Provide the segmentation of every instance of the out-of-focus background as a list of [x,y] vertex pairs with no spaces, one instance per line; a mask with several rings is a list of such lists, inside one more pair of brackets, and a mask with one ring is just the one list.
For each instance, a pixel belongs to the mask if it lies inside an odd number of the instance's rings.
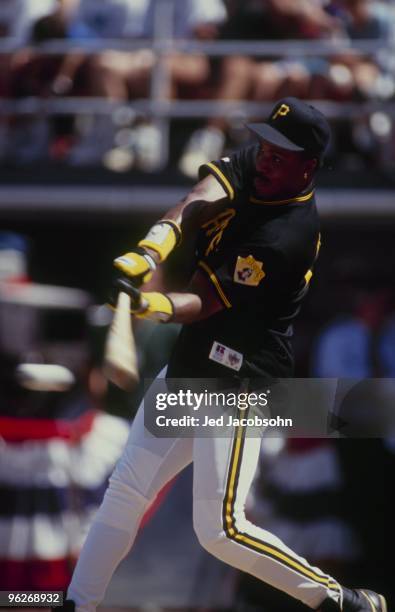
[[[131,397],[107,385],[100,368],[109,315],[103,306],[111,281],[111,259],[131,247],[157,217],[184,196],[193,184],[200,164],[247,145],[251,139],[243,123],[265,118],[276,99],[290,94],[313,102],[330,120],[335,137],[319,180],[318,198],[322,221],[323,246],[309,294],[296,327],[297,376],[361,378],[395,376],[395,298],[393,280],[395,252],[395,1],[359,0],[0,0],[0,589],[64,589],[94,509],[99,505],[108,477],[126,439],[129,421],[142,394],[139,388]],[[392,558],[394,535],[390,494],[394,484],[394,441],[390,440],[269,440],[263,443],[261,465],[249,502],[249,516],[346,584],[380,589],[393,597]],[[271,612],[304,609],[206,555],[198,546],[191,524],[191,470],[186,471],[163,492],[144,520],[133,554],[122,563],[109,589],[105,605],[145,609],[266,610]],[[165,364],[178,328],[141,323],[135,326],[142,374],[151,377]],[[163,287],[173,286],[183,262],[174,258],[164,270]]]

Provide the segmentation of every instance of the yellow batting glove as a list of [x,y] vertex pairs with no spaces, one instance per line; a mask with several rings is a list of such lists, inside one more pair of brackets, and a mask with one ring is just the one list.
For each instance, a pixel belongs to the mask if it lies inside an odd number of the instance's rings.
[[135,316],[139,318],[162,322],[169,322],[173,316],[174,312],[174,308],[170,299],[164,294],[157,292],[141,292],[141,304],[138,310],[134,311]]
[[156,264],[152,257],[145,252],[141,247],[134,250],[115,259],[113,263],[115,268],[122,272],[125,276],[133,280],[135,285],[140,285],[151,280],[153,270],[156,268]]
[[178,223],[172,220],[164,219],[157,222],[150,230],[146,237],[138,243],[138,247],[149,248],[157,253],[160,263],[164,261],[170,253],[179,243],[181,238],[181,229]]

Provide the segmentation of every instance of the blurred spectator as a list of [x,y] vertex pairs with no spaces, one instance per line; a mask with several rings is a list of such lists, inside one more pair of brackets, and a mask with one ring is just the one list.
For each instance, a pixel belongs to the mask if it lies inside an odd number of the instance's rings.
[[149,0],[102,0],[100,3],[95,0],[77,0],[75,12],[70,24],[69,30],[71,38],[113,39],[142,37],[144,29],[144,20],[145,12],[149,4]]
[[[76,0],[41,0],[35,3],[29,2],[29,27],[25,29],[25,36],[19,38],[9,62],[9,73],[7,79],[7,96],[11,98],[30,96],[47,96],[52,93],[51,84],[61,59],[56,56],[50,56],[44,57],[34,49],[34,43],[43,42],[46,38],[43,31],[47,32],[47,37],[58,38],[64,37],[64,23],[75,4]],[[8,121],[8,130],[7,145],[4,152],[7,157],[20,163],[27,163],[47,156],[50,136],[50,132],[46,118],[42,116],[34,117],[17,115],[17,118],[11,117]],[[46,24],[41,33],[37,33],[37,24]],[[69,61],[74,62],[73,55]]]
[[331,61],[327,96],[349,98],[353,96],[367,98],[388,97],[394,94],[395,90],[392,77],[388,71],[394,68],[388,64],[391,56],[390,45],[394,41],[395,27],[395,12],[393,6],[372,0],[336,0],[337,14],[342,20],[347,37],[352,41],[368,40],[380,43],[376,53],[365,54],[360,52],[340,55]]
[[350,38],[354,40],[362,39],[389,41],[394,38],[394,17],[393,8],[387,3],[374,0],[337,0],[337,4],[344,12],[344,18],[347,32]]
[[[54,0],[50,3],[45,0],[41,4],[47,4],[45,11],[36,11],[25,40],[20,43],[33,45],[14,54],[11,61],[10,72],[9,95],[16,97],[35,96],[47,97],[55,95],[94,96],[100,97],[103,93],[102,88],[95,76],[91,59],[82,49],[69,54],[56,54],[46,55],[34,49],[34,45],[55,39],[71,39],[78,38],[80,42],[86,39],[108,36],[119,37],[125,28],[126,23],[134,23],[133,2],[114,2],[108,1],[90,3],[83,0]],[[26,118],[19,116],[17,121],[13,122],[10,143],[7,153],[10,158],[23,163],[31,162],[49,155],[56,158],[65,158],[73,143],[73,120],[68,117],[56,117],[50,119],[50,130],[46,117]],[[96,139],[99,144],[101,139],[108,141],[113,136],[113,127],[109,121],[99,123],[100,130],[96,130]],[[83,22],[80,12],[84,9],[87,22]],[[96,19],[89,10],[89,3],[96,12]],[[54,141],[49,152],[50,140]],[[106,26],[108,20],[111,24]]]
[[[381,101],[393,99],[395,92],[395,64],[392,50],[395,30],[395,10],[393,5],[373,0],[337,0],[334,4],[338,15],[343,22],[346,34],[351,43],[367,41],[378,44],[370,53],[361,51],[345,52],[331,58],[325,78],[316,83],[313,93],[317,97],[342,101],[362,101],[366,100]],[[393,135],[393,120],[383,109],[372,113],[368,112],[359,113],[344,125],[339,124],[337,137],[343,144],[342,148],[354,158],[356,154],[368,164],[387,166],[393,164],[394,154],[392,141]]]
[[[10,39],[10,46],[0,53],[0,98],[10,96],[11,92],[11,80],[14,69],[16,58],[12,51],[26,45],[30,40],[32,25],[38,18],[51,12],[56,5],[56,0],[40,0],[33,2],[30,0],[1,0],[0,5],[0,43],[5,39]],[[0,160],[6,153],[7,144],[8,138],[8,124],[6,119],[0,115]],[[19,62],[24,63],[28,62],[29,52],[25,52],[19,58]]]
[[2,502],[0,509],[0,589],[65,590],[92,514],[100,503],[110,474],[126,440],[129,428],[126,421],[105,414],[101,408],[106,385],[98,369],[94,367],[88,339],[87,310],[91,297],[81,290],[33,284],[27,277],[27,245],[19,235],[0,233],[0,495]]
[[[252,0],[245,3],[233,3],[233,12],[222,30],[222,37],[231,40],[315,39],[330,38],[334,40],[377,40],[381,48],[369,53],[344,53],[331,57],[294,57],[285,53],[281,57],[265,60],[242,56],[231,56],[224,59],[220,69],[219,84],[213,95],[217,100],[240,101],[245,99],[257,101],[270,101],[290,94],[300,98],[333,100],[388,99],[395,94],[393,54],[391,44],[394,39],[395,17],[394,7],[372,0],[341,0],[329,3],[311,0],[296,3],[285,0],[262,0],[258,2]],[[231,118],[221,116],[209,120],[204,128],[193,133],[179,162],[179,168],[187,176],[194,177],[200,164],[220,157],[225,143],[225,137]],[[352,138],[357,148],[363,150],[368,148],[372,159],[377,154],[376,146],[384,146],[391,133],[391,118],[381,115],[370,120],[369,116],[355,118]],[[240,123],[240,116],[235,118],[235,126]]]
[[[304,0],[298,3],[287,0],[252,0],[234,3],[229,19],[222,29],[220,38],[232,40],[258,40],[315,39],[337,36],[341,30],[341,22],[325,10],[324,3],[318,0]],[[312,75],[315,71],[321,73],[326,66],[326,61],[315,57],[312,61],[285,55],[280,58],[271,60],[235,55],[224,58],[219,69],[219,79],[213,95],[217,100],[233,101],[252,100],[269,101],[289,95],[304,98],[309,97]],[[225,134],[229,124],[229,117],[221,116],[210,119],[204,128],[193,133],[179,162],[179,168],[187,176],[194,177],[200,165],[210,160],[219,158],[225,143]]]
[[[140,6],[141,13],[138,23],[142,25],[140,36],[148,40],[155,36],[173,38],[211,40],[218,36],[218,29],[227,16],[223,0],[176,0],[173,4],[173,13],[168,9],[171,5],[152,0],[148,0]],[[145,48],[135,52],[106,51],[97,57],[95,68],[95,76],[101,82],[104,97],[124,102],[130,98],[148,97],[150,91],[152,72],[157,62],[155,54],[149,49]],[[113,169],[129,169],[134,162],[144,171],[154,171],[160,167],[161,136],[157,126],[142,122],[132,131],[121,130],[116,148],[106,155],[106,164]],[[162,83],[161,97],[167,99],[176,97],[180,89],[187,87],[194,90],[208,81],[210,73],[210,62],[207,56],[200,54],[184,54],[172,52],[163,58],[162,65],[167,74],[166,86]]]
[[0,37],[5,37],[12,38],[12,44],[16,47],[20,47],[28,43],[30,39],[31,31],[32,26],[37,19],[52,12],[56,6],[57,0],[37,0],[33,2],[30,0],[2,0],[0,4]]
[[[156,0],[101,0],[62,0],[53,13],[38,20],[32,31],[33,42],[65,38],[78,41],[80,51],[62,56],[30,56],[30,60],[14,71],[14,94],[46,96],[51,95],[87,95],[124,103],[131,98],[149,97],[152,72],[157,62],[156,55],[146,46],[134,52],[105,50],[93,56],[84,53],[84,40],[109,40],[152,39],[155,35],[182,38],[196,37],[206,39],[216,37],[218,25],[225,21],[226,11],[222,0],[200,1],[196,0],[176,1],[170,5]],[[77,119],[77,143],[71,149],[68,160],[76,165],[100,163],[104,159],[106,165],[115,170],[127,170],[135,163],[147,172],[157,169],[160,163],[161,135],[155,124],[140,122],[131,130],[135,114],[128,109],[113,116],[107,115],[88,117],[82,116]],[[198,86],[207,79],[209,72],[209,59],[203,55],[169,54],[164,60],[169,85],[160,95],[167,98],[175,95],[179,86]],[[52,155],[64,157],[69,151],[62,138],[51,149]],[[29,162],[34,154],[41,155],[45,145],[39,150],[36,137],[30,159],[25,149],[19,153]]]
[[353,312],[338,318],[328,324],[316,338],[315,347],[312,353],[312,374],[319,377],[352,378],[395,377],[395,319],[391,294],[387,290],[374,293],[358,292]]
[[[170,4],[162,3],[157,0],[146,0],[139,5],[140,14],[137,23],[141,26],[128,33],[128,38],[136,38],[151,39],[156,36],[174,39],[214,39],[218,33],[218,26],[226,19],[226,12],[223,0],[185,0],[176,0]],[[154,55],[148,48],[134,53],[108,52],[99,57],[97,67],[108,68],[111,74],[112,83],[107,92],[109,97],[125,99],[130,95],[134,97],[148,94],[151,72],[156,60]],[[192,85],[200,84],[208,75],[208,59],[203,55],[170,54],[166,60],[166,65],[170,73],[171,91],[178,86],[185,83]],[[114,82],[115,77],[119,78],[118,87]],[[162,22],[157,22],[158,18],[162,18]],[[84,0],[80,0],[83,7]],[[165,6],[165,13],[161,6]],[[165,20],[167,15],[167,24]]]

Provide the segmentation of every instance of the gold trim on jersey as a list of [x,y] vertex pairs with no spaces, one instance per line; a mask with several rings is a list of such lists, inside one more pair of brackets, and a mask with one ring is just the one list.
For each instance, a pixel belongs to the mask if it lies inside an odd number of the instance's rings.
[[232,201],[234,198],[234,190],[230,182],[220,169],[214,164],[210,162],[205,165],[214,171],[214,172],[220,180],[224,187],[226,187],[229,196]]
[[367,593],[364,592],[366,591],[361,590],[362,595],[366,598],[371,608],[372,612],[378,612],[376,607],[371,599]]
[[[321,233],[319,233],[317,242],[316,247],[316,251],[313,263],[314,266],[314,264],[318,258],[321,246]],[[304,278],[306,284],[307,286],[310,282],[313,275],[313,270],[309,269],[306,273]]]
[[[223,503],[223,525],[225,533],[227,537],[253,550],[271,558],[304,576],[333,590],[340,591],[340,586],[334,580],[327,576],[323,576],[316,573],[313,569],[302,564],[299,560],[292,557],[278,548],[245,533],[242,533],[238,530],[234,513],[234,507],[237,494],[237,489],[242,461],[246,431],[247,427],[240,424],[236,430],[234,437],[225,495]],[[244,418],[246,417],[245,412],[238,414]]]
[[261,200],[251,196],[250,197],[249,202],[255,204],[278,205],[284,204],[305,202],[311,198],[314,194],[314,190],[311,190],[310,192],[302,196],[298,196],[293,198],[288,199],[271,201]]
[[309,269],[306,273],[304,277],[305,283],[306,285],[309,284],[313,275],[313,273],[311,269]]
[[205,262],[200,260],[198,264],[208,275],[211,281],[215,287],[219,296],[226,307],[226,308],[230,308],[233,306],[227,298],[215,274],[211,269]]

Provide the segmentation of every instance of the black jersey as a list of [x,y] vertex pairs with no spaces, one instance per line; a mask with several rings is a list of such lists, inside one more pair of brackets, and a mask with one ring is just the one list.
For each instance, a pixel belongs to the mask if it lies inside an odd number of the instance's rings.
[[169,363],[168,377],[260,377],[269,376],[284,377],[291,376],[293,371],[293,358],[290,340],[293,333],[293,322],[300,309],[300,304],[307,291],[312,274],[312,268],[320,247],[319,221],[312,188],[292,199],[272,202],[260,200],[254,193],[253,182],[256,156],[260,145],[254,145],[221,160],[200,167],[200,179],[211,173],[227,191],[228,201],[222,212],[201,227],[197,241],[196,266],[208,279],[224,306],[222,311],[202,321],[183,326]]

